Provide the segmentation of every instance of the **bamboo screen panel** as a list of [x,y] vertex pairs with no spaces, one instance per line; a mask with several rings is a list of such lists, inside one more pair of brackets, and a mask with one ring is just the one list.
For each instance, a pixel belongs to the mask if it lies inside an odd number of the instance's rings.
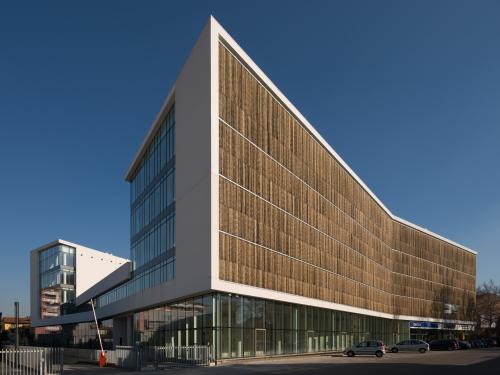
[[475,293],[475,256],[459,248],[394,221],[342,166],[273,96],[221,43],[219,50],[219,121],[220,194],[219,199],[220,229],[220,279],[383,312],[426,317],[441,316],[445,303],[468,306]]

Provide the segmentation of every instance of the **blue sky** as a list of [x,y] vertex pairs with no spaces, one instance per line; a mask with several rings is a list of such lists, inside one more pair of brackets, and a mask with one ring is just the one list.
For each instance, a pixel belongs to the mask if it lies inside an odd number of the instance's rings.
[[22,313],[28,313],[29,294],[28,251],[57,237],[127,257],[129,253],[129,187],[122,177],[210,13],[214,15],[238,42],[393,213],[479,251],[478,282],[492,278],[500,283],[500,21],[500,2],[490,1],[242,1],[136,1],[35,2],[11,1],[0,5],[0,312],[12,315],[14,299],[21,300]]

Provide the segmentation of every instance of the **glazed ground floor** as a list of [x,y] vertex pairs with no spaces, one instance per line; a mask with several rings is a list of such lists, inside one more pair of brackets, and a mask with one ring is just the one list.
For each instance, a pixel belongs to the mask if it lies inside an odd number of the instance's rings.
[[[114,345],[132,345],[139,344],[144,346],[167,345],[178,346],[201,345],[212,345],[217,358],[237,358],[331,351],[339,351],[357,342],[368,339],[380,339],[388,344],[409,338],[409,322],[386,319],[351,313],[222,293],[209,293],[158,306],[131,314],[101,321],[99,327],[105,347],[110,348]],[[53,327],[37,337],[38,344],[72,347],[98,348],[97,330],[94,322],[81,322],[83,323]],[[126,330],[122,328],[127,320],[131,325],[132,337],[127,337]]]
[[409,329],[408,322],[385,319],[350,313],[229,294],[213,293],[158,307],[134,314],[135,340],[146,345],[182,345],[209,344],[214,346],[216,358],[236,358],[317,352],[342,350],[346,347],[363,340],[374,338],[380,339],[387,343],[395,342],[409,337]]
[[[114,345],[171,346],[212,345],[216,358],[238,358],[335,351],[341,351],[347,347],[364,340],[373,339],[382,340],[388,346],[410,338],[410,322],[406,321],[381,318],[358,314],[224,293],[208,293],[129,314],[101,321],[99,328],[105,344],[109,349]],[[76,324],[62,326],[47,334],[37,336],[38,343],[70,347],[97,348],[98,344],[96,326],[92,321]]]

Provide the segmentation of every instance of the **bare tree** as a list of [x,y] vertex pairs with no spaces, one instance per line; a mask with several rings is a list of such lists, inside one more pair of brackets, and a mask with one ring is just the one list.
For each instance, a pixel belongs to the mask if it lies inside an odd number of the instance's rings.
[[500,337],[500,314],[499,314],[496,325],[496,336],[497,338]]
[[462,301],[462,305],[460,305],[460,319],[470,321],[476,321],[476,301],[475,296],[472,296],[464,292],[464,295]]
[[477,289],[477,296],[476,301],[477,309],[478,323],[489,331],[496,325],[497,321],[500,317],[500,285],[496,285],[492,279],[491,281],[482,283]]

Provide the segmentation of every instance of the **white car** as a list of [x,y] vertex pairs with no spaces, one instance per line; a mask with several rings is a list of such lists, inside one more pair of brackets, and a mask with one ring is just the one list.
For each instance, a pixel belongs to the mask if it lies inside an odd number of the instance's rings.
[[398,343],[391,348],[391,352],[393,353],[397,353],[400,351],[417,351],[421,353],[425,353],[430,350],[429,344],[424,341],[420,340],[405,340]]
[[356,355],[376,355],[377,357],[381,357],[386,353],[385,347],[383,342],[379,340],[368,340],[348,348],[343,351],[348,357],[352,357]]

